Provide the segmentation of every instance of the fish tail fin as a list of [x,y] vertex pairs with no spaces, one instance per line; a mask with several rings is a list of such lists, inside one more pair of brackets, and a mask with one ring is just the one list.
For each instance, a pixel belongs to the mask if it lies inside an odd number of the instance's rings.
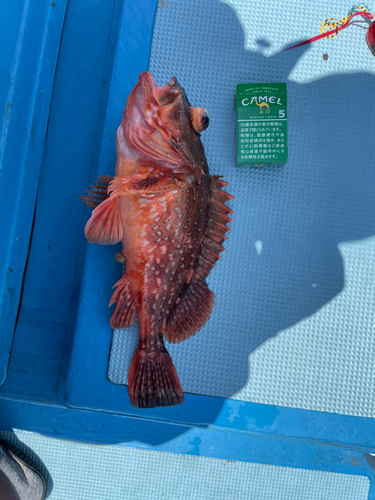
[[128,388],[130,401],[133,406],[140,408],[151,408],[159,406],[170,406],[180,404],[184,402],[184,396],[175,367],[167,351],[151,352],[145,350],[138,346],[131,363],[128,380]]

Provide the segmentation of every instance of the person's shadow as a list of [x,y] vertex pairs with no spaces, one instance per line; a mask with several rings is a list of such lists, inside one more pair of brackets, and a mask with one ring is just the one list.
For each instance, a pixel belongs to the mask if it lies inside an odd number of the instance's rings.
[[[269,43],[260,39],[258,52],[244,51],[244,34],[233,10],[216,0],[201,2],[173,2],[158,15],[157,24],[188,18],[188,29],[174,31],[162,56],[158,51],[164,39],[157,28],[154,36],[150,70],[159,86],[175,75],[184,87],[192,105],[207,107],[211,118],[211,125],[202,135],[211,174],[220,174],[231,184],[227,190],[237,198],[229,204],[236,213],[222,259],[212,271],[208,281],[217,298],[213,315],[205,327],[193,338],[181,344],[167,346],[185,391],[229,398],[243,388],[249,377],[248,357],[257,347],[278,333],[314,313],[342,290],[344,282],[343,263],[338,248],[339,242],[362,239],[375,234],[374,164],[372,159],[373,109],[368,100],[374,94],[375,80],[374,75],[363,73],[333,75],[303,85],[288,80],[288,76],[308,46],[280,52],[267,59],[261,52]],[[236,83],[288,82],[288,125],[289,161],[284,167],[236,169],[236,132],[235,101]],[[137,327],[129,330],[115,332],[108,378],[117,383],[126,383],[129,364],[137,337]],[[117,347],[126,352],[123,366],[119,365]],[[199,35],[203,37],[202,44],[197,46]],[[291,33],[291,45],[297,42]]]

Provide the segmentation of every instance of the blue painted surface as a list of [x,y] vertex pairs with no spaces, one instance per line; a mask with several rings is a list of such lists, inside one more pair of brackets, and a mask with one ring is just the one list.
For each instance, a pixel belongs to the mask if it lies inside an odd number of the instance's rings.
[[7,380],[2,389],[2,393],[23,396],[48,402],[57,400],[57,389],[61,371],[70,349],[69,329],[74,323],[86,241],[83,230],[89,211],[77,196],[96,175],[91,169],[95,170],[105,114],[113,57],[113,44],[117,36],[118,12],[122,3],[114,0],[97,1],[93,9],[91,1],[82,2],[71,0],[68,5],[53,91],[44,155],[39,185],[34,228],[24,285],[22,299]]
[[[112,332],[109,326],[110,312],[108,305],[111,295],[112,286],[121,276],[121,266],[114,260],[114,255],[121,247],[93,245],[87,245],[72,353],[66,388],[66,401],[69,405],[78,407],[103,408],[118,411],[124,401],[129,406],[127,392],[122,388],[116,387],[107,380],[108,361]],[[156,0],[142,0],[135,4],[129,1],[124,1],[119,26],[119,30],[107,109],[98,167],[97,175],[106,174],[113,175],[116,160],[115,145],[116,131],[121,121],[122,113],[129,95],[141,71],[148,70],[153,29],[156,11]],[[115,401],[115,408],[107,406],[110,401]],[[93,311],[102,311],[100,315],[93,314]]]
[[293,467],[366,476],[371,479],[370,500],[375,498],[373,471],[367,462],[362,451],[351,450],[341,446],[329,446],[316,443],[308,443],[304,440],[280,439],[229,430],[223,432],[214,426],[207,429],[188,429],[181,427],[178,434],[174,433],[174,426],[145,420],[113,415],[109,418],[105,413],[80,410],[71,410],[60,407],[45,407],[18,402],[1,400],[0,405],[0,430],[10,431],[14,427],[40,433],[47,436],[106,444],[121,444],[139,448],[209,457],[223,459]]
[[57,0],[53,2],[24,0],[24,2],[2,2],[0,6],[0,45],[1,49],[0,88],[1,129],[0,150],[0,233],[2,237],[0,248],[0,314],[1,320],[0,343],[0,384],[5,381],[7,367],[16,319],[23,275],[26,261],[35,206],[37,189],[57,58],[67,0]]

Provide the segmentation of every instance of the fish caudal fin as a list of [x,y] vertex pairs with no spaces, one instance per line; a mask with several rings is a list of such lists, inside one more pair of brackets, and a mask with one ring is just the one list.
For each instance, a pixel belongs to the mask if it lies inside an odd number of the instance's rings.
[[166,350],[157,352],[148,352],[138,347],[133,357],[130,368],[128,380],[128,388],[130,401],[133,406],[140,408],[151,408],[159,406],[170,406],[180,404],[184,402],[184,395],[173,362]]

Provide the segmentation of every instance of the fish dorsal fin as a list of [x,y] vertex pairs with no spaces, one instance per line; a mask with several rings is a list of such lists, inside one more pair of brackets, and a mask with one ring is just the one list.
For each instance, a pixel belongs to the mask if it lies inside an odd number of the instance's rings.
[[103,175],[93,182],[96,185],[89,185],[90,190],[85,190],[88,194],[79,196],[86,205],[93,209],[94,209],[101,203],[106,200],[109,196],[108,192],[108,188],[110,183],[113,179],[113,177],[107,175]]
[[107,244],[116,244],[122,239],[123,231],[119,212],[116,199],[108,198],[97,206],[92,213],[91,217],[87,223],[85,229],[85,234],[87,239],[90,243]]
[[116,303],[116,307],[110,321],[110,326],[115,329],[123,328],[127,328],[133,325],[136,316],[136,312],[130,283],[125,273],[125,275],[114,285],[115,290],[110,301],[109,306],[110,306]]
[[209,185],[210,192],[208,218],[197,266],[192,275],[189,282],[184,285],[171,310],[166,320],[165,337],[169,343],[179,343],[196,334],[204,325],[210,317],[214,304],[215,294],[209,289],[205,280],[219,258],[219,253],[224,250],[222,243],[227,239],[225,233],[230,230],[226,225],[232,221],[227,215],[234,212],[223,203],[235,198],[221,189],[229,183],[223,181],[217,176],[210,176]]

